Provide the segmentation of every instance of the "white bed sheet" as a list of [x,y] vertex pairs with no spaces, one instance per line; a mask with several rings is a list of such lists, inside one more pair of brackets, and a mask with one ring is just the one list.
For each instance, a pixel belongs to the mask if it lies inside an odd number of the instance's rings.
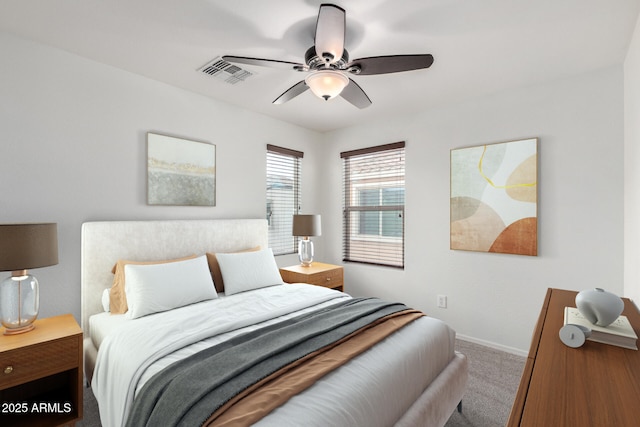
[[94,346],[99,349],[102,342],[111,332],[115,330],[121,325],[129,321],[124,314],[112,314],[108,312],[103,312],[90,317],[89,322],[89,335]]
[[[92,386],[100,407],[101,419],[104,427],[123,425],[135,394],[153,375],[172,363],[241,333],[343,300],[350,296],[325,288],[301,284],[269,287],[201,303],[168,312],[145,317],[143,322],[127,319],[121,315],[98,314],[91,317],[91,334],[97,347],[105,347],[99,353]],[[347,425],[390,426],[401,416],[453,357],[455,332],[442,321],[424,316],[376,345],[376,350],[366,352],[328,375],[257,423],[261,427],[297,425],[302,418],[309,426]],[[198,332],[191,341],[184,336],[195,333],[188,326],[205,316],[214,329],[227,332],[202,340],[199,333],[210,328],[195,325]],[[195,341],[174,351],[172,343],[176,340],[175,334],[184,342]],[[262,325],[242,326],[255,316],[266,320]],[[131,344],[135,343],[136,353],[130,352]],[[150,328],[159,333],[149,335]],[[220,325],[231,324],[230,329]],[[130,351],[122,351],[121,346]]]

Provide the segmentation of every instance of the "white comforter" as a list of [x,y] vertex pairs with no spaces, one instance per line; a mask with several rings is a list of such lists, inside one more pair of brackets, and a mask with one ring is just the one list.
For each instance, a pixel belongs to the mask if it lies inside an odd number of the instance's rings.
[[[120,323],[101,343],[92,383],[92,387],[99,405],[102,425],[107,427],[124,425],[137,390],[156,373],[175,361],[244,332],[343,300],[350,296],[325,288],[301,284],[274,286],[215,299],[174,310]],[[261,421],[259,426],[282,426],[298,424],[300,419],[305,419],[305,425],[362,425],[364,419],[368,426],[393,424],[449,361],[453,355],[454,332],[440,321],[426,317],[414,322],[376,346],[376,352],[366,352],[324,378],[306,391],[295,397]]]

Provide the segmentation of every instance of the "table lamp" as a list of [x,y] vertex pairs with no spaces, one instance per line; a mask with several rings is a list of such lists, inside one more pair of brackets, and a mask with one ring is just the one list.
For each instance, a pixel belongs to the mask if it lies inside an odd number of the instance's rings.
[[313,242],[308,238],[311,236],[321,236],[321,215],[293,215],[293,235],[302,238],[299,242],[298,250],[298,254],[301,265],[307,267],[311,265],[313,260],[314,252]]
[[0,320],[5,329],[5,335],[24,333],[34,329],[33,323],[37,318],[39,307],[39,287],[37,279],[28,273],[27,269],[39,268],[58,264],[57,223],[34,223],[32,224],[0,224],[0,271],[12,271],[11,276],[0,282]]

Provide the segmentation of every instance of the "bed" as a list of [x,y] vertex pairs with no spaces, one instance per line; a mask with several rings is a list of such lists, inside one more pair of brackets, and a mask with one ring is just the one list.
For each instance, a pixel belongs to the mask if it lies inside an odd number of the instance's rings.
[[[96,395],[103,427],[148,425],[182,410],[174,408],[193,398],[189,415],[181,416],[182,424],[284,426],[348,425],[353,426],[443,426],[460,403],[467,384],[468,370],[466,356],[454,351],[455,332],[444,323],[396,303],[389,303],[370,298],[354,298],[335,290],[304,284],[261,284],[271,273],[275,261],[267,248],[268,223],[261,219],[229,219],[219,220],[119,221],[88,222],[82,225],[81,274],[85,377]],[[105,312],[116,264],[120,260],[145,261],[178,260],[168,264],[126,265],[127,286],[138,291],[125,294],[130,300],[126,314]],[[217,254],[225,284],[224,292],[208,293],[195,302],[175,302],[200,291],[189,288],[201,278],[202,260],[205,254]],[[185,281],[167,302],[164,292],[144,285],[171,280],[171,276]],[[253,347],[277,355],[278,360],[266,359],[261,365],[244,359]],[[206,421],[186,421],[208,410],[210,404],[215,410]],[[326,327],[328,319],[345,319],[339,326]],[[232,378],[230,371],[240,370],[243,364],[251,367]],[[208,259],[213,281],[217,288],[220,278],[215,275]],[[196,397],[195,385],[209,389]],[[340,330],[343,335],[324,342],[326,335],[336,335]],[[364,328],[355,324],[375,316]],[[165,298],[158,308],[150,305],[158,298]],[[355,351],[352,340],[364,343]],[[354,353],[345,360],[340,351]],[[308,366],[300,361],[312,359]]]

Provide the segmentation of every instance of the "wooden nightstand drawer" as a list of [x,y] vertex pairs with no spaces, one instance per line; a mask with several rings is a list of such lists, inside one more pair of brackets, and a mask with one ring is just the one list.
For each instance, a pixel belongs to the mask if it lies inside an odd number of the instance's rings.
[[78,338],[72,336],[48,342],[15,349],[0,354],[0,389],[5,389],[22,383],[77,367],[79,363],[78,358]]
[[308,275],[306,283],[332,288],[343,286],[343,269],[336,269],[329,271],[318,273]]

